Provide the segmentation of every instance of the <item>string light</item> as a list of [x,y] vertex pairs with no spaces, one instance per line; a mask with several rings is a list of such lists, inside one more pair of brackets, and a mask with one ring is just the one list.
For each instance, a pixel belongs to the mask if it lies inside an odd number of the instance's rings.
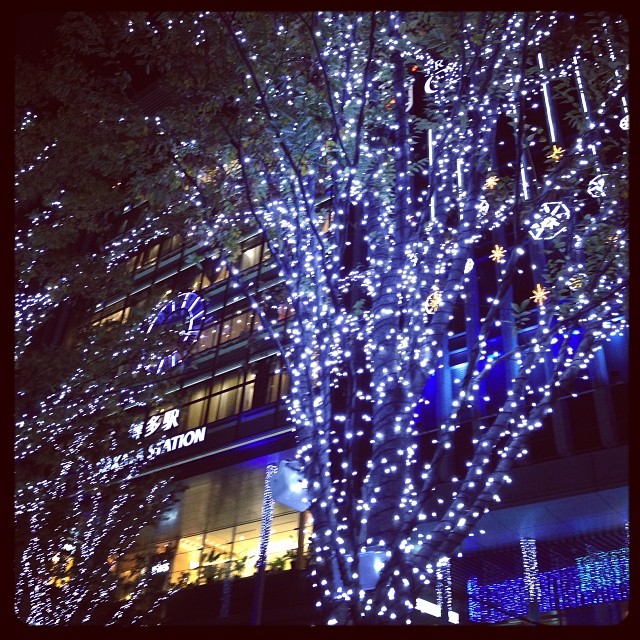
[[274,509],[274,502],[270,484],[271,477],[277,472],[277,465],[267,465],[265,476],[265,483],[262,508],[260,536],[260,540],[257,560],[255,565],[258,569],[266,566],[267,551],[270,535]]
[[[333,620],[336,601],[359,618],[410,624],[414,606],[411,595],[435,576],[448,584],[449,565],[440,566],[500,497],[514,462],[525,455],[527,434],[541,428],[560,391],[591,365],[595,349],[626,330],[627,242],[622,195],[628,180],[626,142],[619,140],[619,158],[605,163],[603,139],[613,146],[607,123],[608,100],[621,101],[624,67],[620,64],[598,103],[586,104],[591,72],[608,78],[597,55],[590,69],[578,69],[578,54],[551,65],[541,52],[558,37],[560,14],[540,12],[525,15],[490,13],[482,25],[469,15],[458,33],[462,55],[443,61],[432,53],[418,14],[410,20],[395,12],[303,14],[294,28],[310,37],[301,63],[285,17],[278,16],[272,38],[293,57],[274,72],[268,47],[241,14],[203,12],[184,19],[126,20],[128,45],[143,37],[160,45],[168,33],[190,53],[204,51],[212,39],[225,37],[239,64],[237,94],[228,101],[239,113],[229,132],[212,128],[214,140],[232,134],[224,152],[234,159],[219,163],[196,129],[177,136],[170,113],[137,122],[166,156],[168,188],[161,207],[137,205],[140,223],[104,245],[104,256],[50,281],[37,292],[30,287],[45,247],[75,226],[73,193],[55,192],[15,239],[21,262],[16,304],[16,360],[23,358],[44,320],[73,299],[75,280],[89,267],[114,279],[138,251],[169,235],[175,220],[189,219],[184,238],[207,259],[217,256],[228,273],[231,300],[248,300],[279,352],[292,384],[284,402],[298,439],[296,459],[311,477],[309,507],[314,515],[314,575]],[[74,420],[88,422],[108,404],[120,413],[166,400],[150,374],[170,369],[139,364],[102,388],[91,381],[92,365],[104,360],[99,324],[82,349],[86,360],[59,391],[47,395],[36,409],[17,416],[16,459],[21,461],[65,439]],[[103,436],[93,430],[79,436],[64,456],[59,479],[34,483],[17,493],[18,514],[32,519],[18,592],[38,595],[28,622],[38,625],[65,622],[73,615],[73,600],[55,612],[41,582],[42,561],[59,553],[59,542],[39,538],[38,519],[52,498],[66,494],[85,447]],[[262,230],[290,315],[285,331],[272,318],[275,300],[239,271],[234,255],[237,228]],[[552,86],[558,81],[579,83],[586,129],[574,143],[562,148]],[[359,584],[352,565],[363,549],[384,549],[398,564],[384,563],[379,597],[373,598]],[[501,122],[533,121],[542,98],[554,163],[550,170],[542,157],[542,126],[519,139],[495,134]],[[496,406],[495,418],[483,420],[469,452],[459,450],[470,412],[476,419],[481,400]],[[16,192],[57,152],[55,139],[16,171]],[[114,364],[134,361],[141,327],[124,326]],[[264,567],[274,497],[265,486],[258,567]],[[450,492],[431,499],[446,457],[464,468],[447,478]],[[496,279],[488,294],[479,272],[490,237]],[[517,305],[526,326],[516,326],[511,299],[514,289],[527,291],[531,274],[535,294]],[[145,522],[144,517],[123,526],[120,549],[131,544]],[[601,166],[607,169],[607,189],[582,193]],[[89,531],[102,525],[93,511],[77,558],[90,557]],[[597,582],[604,573],[599,560],[585,563],[585,584]],[[77,482],[98,489],[102,480],[87,465]],[[136,458],[120,470],[123,480],[133,479],[143,463]],[[39,125],[31,112],[19,124],[24,134]],[[545,256],[559,242],[561,267]],[[450,343],[463,335],[466,347],[454,355]],[[425,77],[421,95],[408,67]],[[159,482],[148,497],[159,501],[166,486]],[[530,299],[540,306],[529,316],[521,305]],[[417,443],[427,427],[432,437],[429,447]],[[419,120],[411,112],[420,100],[426,107]],[[606,260],[597,261],[607,231]],[[498,163],[497,154],[507,148],[509,159]],[[450,586],[441,600],[450,608]],[[511,599],[523,591],[513,582]],[[421,409],[434,410],[422,421]],[[118,117],[118,131],[129,125]],[[212,248],[221,233],[226,240]]]
[[[539,611],[542,613],[572,609],[600,604],[625,601],[629,599],[629,551],[627,547],[608,552],[600,552],[584,557],[576,558],[576,565],[538,573],[539,589]],[[469,601],[469,621],[478,623],[493,624],[516,618],[524,618],[528,617],[531,585],[525,577],[487,585],[480,585],[476,577],[468,579],[467,590]]]
[[445,556],[438,561],[436,574],[437,578],[436,588],[437,592],[437,605],[440,607],[441,615],[448,620],[448,612],[453,611],[453,605],[451,579],[451,560]]
[[538,568],[536,542],[533,538],[525,538],[520,540],[520,544],[524,568],[524,580],[527,596],[530,603],[537,603],[540,595],[540,590],[538,576]]

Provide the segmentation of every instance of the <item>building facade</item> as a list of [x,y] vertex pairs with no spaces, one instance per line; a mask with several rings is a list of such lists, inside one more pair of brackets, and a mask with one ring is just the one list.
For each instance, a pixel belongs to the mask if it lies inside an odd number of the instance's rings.
[[[143,245],[129,263],[132,287],[103,302],[92,321],[98,324],[126,322],[149,299],[158,300],[146,326],[151,337],[167,326],[182,325],[181,342],[151,364],[171,387],[162,400],[128,421],[128,453],[101,461],[105,473],[142,460],[142,474],[173,478],[181,496],[166,517],[142,532],[134,549],[116,563],[123,599],[143,572],[155,576],[158,588],[168,594],[161,614],[165,624],[316,624],[315,597],[307,572],[313,522],[309,512],[271,501],[268,475],[296,453],[296,436],[287,416],[288,374],[278,350],[242,290],[242,282],[277,300],[282,279],[261,234],[255,231],[238,238],[235,264],[227,265],[214,250],[203,261],[192,259],[203,247],[190,244],[177,234]],[[512,472],[513,482],[473,534],[464,540],[456,557],[439,567],[434,592],[425,593],[415,620],[417,624],[617,624],[627,615],[629,596],[628,398],[629,388],[628,336],[617,333],[596,355],[572,391],[560,400],[541,428],[534,433]],[[474,248],[472,271],[452,321],[443,366],[429,379],[417,425],[424,459],[444,417],[450,412],[456,387],[465,374],[472,335],[496,290],[503,253],[526,244],[529,261],[522,261],[512,301],[528,300],[538,284],[533,271],[544,269],[548,257],[536,244],[547,227],[540,222],[528,235],[498,227],[485,232]],[[512,372],[500,364],[488,375],[472,413],[461,412],[455,454],[444,461],[440,480],[443,493],[450,493],[449,481],[464,472],[464,446],[501,407]],[[498,354],[517,346],[536,326],[536,314],[519,313],[512,308],[501,314],[502,328],[487,336],[488,348]],[[570,148],[576,135],[562,127],[551,98],[540,112],[540,126],[549,128],[551,142]],[[529,156],[523,161],[522,194],[526,199],[544,158]],[[285,339],[293,311],[284,299],[268,320]],[[160,110],[163,100],[149,93],[141,107]],[[416,92],[411,102],[417,111],[425,97]],[[545,212],[557,224],[559,205]],[[266,553],[266,572],[260,571],[256,562]],[[503,167],[497,141],[495,168]],[[424,84],[425,78],[416,74],[413,87]],[[422,150],[428,158],[429,140]]]
[[[145,473],[170,474],[185,490],[167,519],[143,534],[135,552],[118,564],[123,583],[134,581],[142,565],[160,579],[165,590],[175,590],[166,607],[167,622],[193,619],[193,600],[180,595],[183,589],[217,595],[219,603],[200,611],[200,623],[248,623],[255,610],[241,590],[258,593],[256,562],[262,545],[267,468],[295,455],[295,435],[288,424],[284,399],[288,390],[288,378],[277,351],[260,330],[260,322],[224,266],[208,274],[187,259],[192,248],[170,237],[146,249],[130,263],[135,292],[103,306],[95,322],[126,319],[132,307],[157,285],[167,288],[149,325],[172,321],[171,313],[185,305],[197,319],[180,319],[193,334],[184,355],[170,354],[157,365],[175,380],[175,392],[130,428],[132,453],[142,450],[149,460]],[[625,336],[617,336],[600,351],[577,392],[563,399],[544,427],[531,438],[528,453],[513,472],[514,481],[500,505],[485,516],[482,526],[486,533],[468,537],[449,569],[450,606],[457,622],[509,624],[530,620],[524,584],[522,540],[534,540],[538,555],[538,570],[547,585],[541,594],[537,619],[553,624],[617,622],[622,619],[628,599],[628,344]],[[283,569],[299,582],[305,572],[312,522],[309,514],[275,503],[267,550],[266,591]],[[424,438],[429,438],[439,412],[447,411],[447,390],[464,369],[466,358],[464,326],[449,341],[449,366],[431,379],[424,396],[434,400],[421,419]],[[241,239],[237,276],[265,289],[278,286],[279,279],[259,234]],[[497,232],[478,245],[476,296],[491,281],[493,265],[486,246],[509,242]],[[498,371],[490,383],[481,416],[489,416],[500,403],[500,376],[506,373]],[[292,312],[283,302],[276,320],[284,333]],[[273,603],[277,624],[287,623],[286,602]],[[313,621],[313,592],[307,584],[307,595],[304,620]],[[442,477],[455,476],[457,460],[452,457]],[[422,622],[440,621],[440,614],[431,609]],[[224,584],[233,584],[233,589],[225,595]],[[268,607],[261,615],[270,620]],[[495,336],[496,349],[503,337]],[[124,459],[104,464],[124,464]]]

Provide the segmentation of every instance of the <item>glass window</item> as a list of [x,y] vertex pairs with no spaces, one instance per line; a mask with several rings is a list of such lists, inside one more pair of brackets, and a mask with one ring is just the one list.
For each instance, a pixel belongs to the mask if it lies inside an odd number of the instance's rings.
[[298,546],[298,533],[300,516],[299,512],[295,511],[274,516],[272,523],[271,530],[267,552],[267,565],[269,569],[274,570],[287,569],[291,568]]
[[184,586],[197,583],[200,576],[201,557],[204,548],[203,543],[203,533],[197,535],[181,538],[179,541],[170,576],[170,583],[173,585]]
[[128,319],[130,315],[131,310],[131,306],[126,306],[115,311],[107,312],[109,313],[94,324],[103,325],[113,323],[125,323]]
[[247,411],[252,407],[254,391],[255,379],[255,373],[249,372],[246,377],[246,380],[244,385],[243,390],[242,404],[241,411]]
[[136,268],[136,265],[140,257],[136,255],[126,261],[126,272],[129,273],[133,272]]
[[181,424],[185,430],[222,419],[250,409],[253,398],[253,385],[255,378],[255,373],[250,372],[246,375],[242,372],[228,374],[215,380],[210,395],[208,382],[195,386],[189,395],[189,399],[181,414],[187,416]]
[[220,343],[221,344],[228,341],[231,337],[232,325],[232,320],[228,320],[223,323],[221,328]]
[[211,396],[208,407],[207,417],[206,422],[214,422],[220,418],[218,417],[222,417],[220,410],[220,394],[218,394]]
[[[201,584],[223,579],[229,575],[235,577],[246,577],[255,573],[260,551],[261,535],[261,519],[249,522],[239,523],[233,526],[180,539],[171,571],[170,583],[174,585],[184,586],[197,583]],[[266,557],[268,570],[291,569],[298,553],[300,518],[299,512],[285,511],[283,507],[276,506],[276,510],[280,509],[284,512],[275,515],[272,522]],[[310,531],[309,518],[303,515],[303,553],[307,551],[307,543]]]
[[166,578],[169,576],[176,546],[175,540],[163,540],[163,541],[147,545],[143,548],[128,553],[116,560],[113,556],[108,557],[109,571],[113,573],[117,572],[119,584],[119,594],[126,599],[133,590],[143,574],[149,572],[152,581],[159,581],[159,588],[167,587]]
[[234,339],[244,335],[248,335],[251,329],[253,317],[254,315],[252,311],[248,311],[236,315],[224,323],[221,339],[221,342]]
[[239,577],[243,576],[246,565],[246,558],[243,566],[241,566],[240,558],[234,553],[233,536],[233,528],[230,528],[206,533],[205,538],[205,547],[203,573],[204,581],[207,582],[218,579],[224,579],[227,575]]
[[240,270],[244,270],[254,266],[260,262],[262,245],[259,244],[244,251],[241,256],[240,265]]
[[134,589],[135,585],[141,577],[142,571],[145,567],[144,554],[139,552],[132,552],[125,555],[117,561],[117,569],[121,595],[126,598],[129,593]]
[[[238,338],[247,336],[252,332],[260,329],[261,325],[254,312],[249,310],[235,314],[226,318],[222,323],[217,322],[206,327],[202,331],[199,337],[196,350],[199,352]],[[219,334],[219,343],[217,341]]]
[[182,246],[182,240],[180,234],[177,234],[169,238],[164,239],[161,244],[161,249],[160,253],[162,257],[164,257],[178,249]]
[[206,384],[198,385],[191,393],[189,399],[189,403],[186,408],[187,417],[185,427],[187,430],[201,425],[205,423],[204,417],[206,409],[208,386],[207,382]]
[[215,271],[213,283],[217,283],[229,277],[229,273],[226,266],[218,266]]
[[251,407],[253,388],[252,383],[255,377],[254,373],[250,373],[245,377],[243,372],[228,374],[222,378],[214,381],[214,383],[208,409],[206,422],[213,422],[238,413]]
[[[205,287],[209,284],[203,284],[205,277],[203,272],[197,272],[193,278],[190,283],[185,288],[195,291],[199,291]],[[209,282],[207,278],[207,282]]]
[[204,328],[203,329],[200,334],[196,346],[196,352],[200,352],[216,346],[218,334],[219,324],[216,323]]
[[235,381],[236,376],[235,375],[217,379],[214,382],[212,392],[213,394],[210,399],[207,418],[207,422],[213,422],[230,415],[229,408],[234,398],[230,396],[228,391],[225,391],[225,383],[229,384],[229,380],[232,376]]
[[[198,584],[224,579],[228,575],[236,577],[250,576],[255,573],[260,547],[262,505],[264,497],[265,471],[269,458],[263,458],[257,467],[254,461],[210,472],[187,480],[188,485],[176,509],[176,525],[183,535],[180,539],[172,538],[151,528],[141,541],[142,545],[118,561],[118,572],[124,588],[128,584],[130,590],[141,575],[141,571],[150,571],[163,581],[164,587]],[[302,543],[303,561],[308,548],[312,522],[309,512],[301,514],[276,503],[267,550],[267,568],[271,571],[290,568],[298,553],[298,544]]]
[[159,255],[160,243],[159,243],[152,246],[145,251],[141,263],[139,264],[139,268],[142,268],[150,266],[156,263]]
[[294,314],[294,308],[286,302],[284,302],[279,305],[278,312],[278,320],[281,321]]
[[288,393],[289,389],[289,377],[286,371],[279,369],[277,369],[271,376],[267,399],[267,403],[275,402]]

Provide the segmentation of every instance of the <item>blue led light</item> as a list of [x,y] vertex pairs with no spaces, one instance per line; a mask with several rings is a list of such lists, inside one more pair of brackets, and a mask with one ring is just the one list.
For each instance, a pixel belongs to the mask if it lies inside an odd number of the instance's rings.
[[[571,609],[604,603],[626,601],[629,597],[629,551],[627,547],[617,550],[593,553],[576,559],[576,565],[569,567],[539,573],[540,596],[539,607],[540,612]],[[479,585],[477,578],[470,578],[467,585],[469,618],[470,622],[495,623],[527,615],[528,607],[528,597],[524,578],[513,579],[488,585]]]

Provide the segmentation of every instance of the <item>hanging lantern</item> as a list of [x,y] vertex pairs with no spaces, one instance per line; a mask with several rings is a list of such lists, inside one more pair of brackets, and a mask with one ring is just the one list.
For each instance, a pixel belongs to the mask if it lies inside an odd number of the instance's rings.
[[273,499],[277,502],[285,506],[296,510],[302,512],[308,508],[309,502],[307,489],[308,485],[308,481],[302,476],[302,467],[299,462],[290,459],[286,459],[279,462],[277,470],[270,478],[270,483]]
[[377,582],[386,560],[386,552],[382,551],[366,551],[358,554],[360,586],[362,590],[369,590],[374,588]]

